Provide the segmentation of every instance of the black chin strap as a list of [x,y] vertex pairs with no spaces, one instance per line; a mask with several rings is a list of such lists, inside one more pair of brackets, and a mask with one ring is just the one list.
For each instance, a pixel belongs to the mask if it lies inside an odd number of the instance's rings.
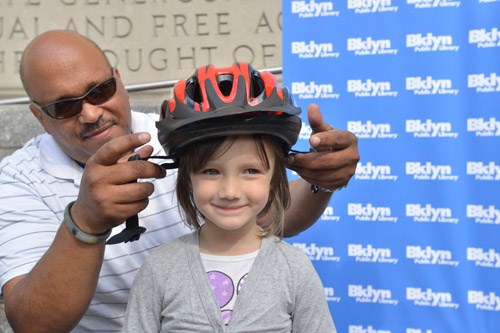
[[141,234],[145,232],[147,228],[139,226],[139,221],[137,213],[136,215],[130,217],[126,219],[126,225],[125,229],[120,232],[120,233],[113,236],[106,241],[106,243],[111,245],[120,243],[124,242],[125,243],[134,241],[139,240]]
[[[126,227],[120,233],[113,236],[106,241],[106,243],[111,245],[120,243],[125,242],[123,243],[139,240],[141,234],[145,232],[146,228],[139,226],[139,219],[137,214],[126,219],[125,223]],[[130,157],[128,161],[140,160],[142,158],[137,154]]]

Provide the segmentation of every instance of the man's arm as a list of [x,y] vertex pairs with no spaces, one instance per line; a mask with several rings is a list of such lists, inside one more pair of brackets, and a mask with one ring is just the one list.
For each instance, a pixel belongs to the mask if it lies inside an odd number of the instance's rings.
[[[96,244],[86,244],[74,238],[65,225],[61,224],[51,245],[47,251],[29,273],[12,279],[4,285],[3,291],[6,314],[10,324],[16,332],[67,332],[77,324],[89,306],[96,288],[104,253],[104,243]],[[133,134],[116,139],[103,146],[87,163],[83,176],[78,198],[71,210],[71,214],[78,227],[88,233],[97,234],[122,223],[128,216],[132,216],[147,206],[149,196],[154,190],[153,185],[147,182],[134,183],[139,178],[160,178],[164,176],[164,170],[158,165],[144,161],[135,161],[127,163],[117,163],[127,153],[149,141],[150,135]],[[151,154],[151,147],[145,147],[138,152],[143,157]]]
[[321,191],[315,194],[311,192],[311,184],[301,179],[290,182],[291,203],[290,208],[286,211],[284,237],[292,237],[307,229],[315,223],[320,217],[328,205],[332,193],[327,193]]
[[61,225],[52,244],[49,249],[31,271],[26,275],[17,277],[9,281],[3,288],[6,316],[15,332],[68,332],[77,324],[89,305],[96,287],[104,252],[104,244],[85,244],[75,239],[69,232],[65,226]]
[[[298,173],[302,179],[290,183],[290,188],[292,199],[291,207],[286,211],[285,237],[289,237],[300,233],[314,224],[324,211],[328,204],[332,193],[326,192],[322,189],[331,191],[345,187],[355,172],[359,159],[359,155],[356,136],[351,132],[335,129],[323,120],[321,113],[317,105],[311,104],[308,108],[308,120],[313,132],[310,139],[310,143],[315,152],[304,154],[291,155],[288,159],[288,167]],[[318,186],[319,190],[315,195],[311,190],[311,184]]]

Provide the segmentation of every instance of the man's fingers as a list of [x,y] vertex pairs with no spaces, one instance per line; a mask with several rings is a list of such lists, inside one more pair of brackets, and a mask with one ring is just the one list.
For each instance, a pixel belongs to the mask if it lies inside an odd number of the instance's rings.
[[102,174],[103,177],[107,177],[107,183],[118,185],[123,184],[129,183],[139,180],[137,179],[158,178],[163,178],[165,175],[165,169],[159,165],[155,163],[147,161],[139,160],[135,160],[133,161],[129,161],[125,163],[120,163],[113,166],[107,170],[106,174]]
[[340,133],[335,133],[339,130],[336,130],[329,124],[325,122],[319,108],[316,104],[310,104],[308,108],[308,118],[309,124],[312,130],[312,134],[309,141],[312,148],[313,148],[317,151],[332,151],[335,149],[341,149],[350,145],[346,142],[346,135],[340,131]]
[[125,155],[129,153],[134,149],[143,145],[150,141],[151,138],[149,134],[144,132],[141,132],[122,136],[112,140],[103,145],[89,160],[92,163],[100,165],[111,165],[115,164]]
[[321,170],[313,170],[296,166],[290,168],[299,174],[302,179],[311,184],[314,184],[326,188],[332,189],[336,189],[345,186],[349,181],[353,173],[353,169],[347,166],[341,167],[335,169]]
[[325,132],[316,133],[311,137],[310,141],[311,145],[315,150],[320,151],[334,151],[341,150],[353,146],[357,146],[357,138],[352,132],[336,129],[332,129]]
[[114,201],[115,204],[128,204],[144,200],[147,200],[150,195],[154,192],[154,185],[150,182],[133,182],[135,183],[124,184],[119,187],[119,191],[123,192],[122,195],[116,197]]
[[310,104],[307,111],[308,117],[309,125],[314,133],[317,133],[327,131],[332,129],[333,128],[329,124],[324,121],[320,110],[318,105],[314,104]]
[[309,169],[313,172],[320,172],[326,170],[337,169],[345,166],[351,161],[345,160],[346,157],[343,151],[339,151],[334,153],[330,152],[317,152],[302,154],[295,154],[289,157],[288,161],[289,167],[293,170],[294,167],[300,168]]
[[106,210],[104,209],[100,211],[99,220],[99,224],[106,224],[106,229],[112,228],[121,224],[128,218],[138,213],[146,208],[149,202],[149,197],[144,199],[138,200],[121,204],[119,203],[114,204],[112,210]]
[[294,167],[308,169],[314,172],[324,170],[329,170],[343,168],[347,167],[351,168],[355,168],[359,160],[359,155],[356,146],[349,146],[348,148],[335,151],[330,151],[301,154],[295,154],[287,156],[287,161],[288,167],[294,170]]
[[359,157],[356,146],[354,145],[347,148],[333,152],[329,151],[304,154],[297,154],[289,156],[287,162],[289,168],[295,171],[305,180],[309,183],[332,189],[339,188],[345,186],[355,172]]
[[130,157],[137,155],[141,156],[139,157],[141,158],[145,158],[151,156],[151,153],[152,155],[154,149],[153,147],[149,145],[146,145],[139,148],[139,149],[124,156],[118,160],[118,163],[127,162],[129,161]]

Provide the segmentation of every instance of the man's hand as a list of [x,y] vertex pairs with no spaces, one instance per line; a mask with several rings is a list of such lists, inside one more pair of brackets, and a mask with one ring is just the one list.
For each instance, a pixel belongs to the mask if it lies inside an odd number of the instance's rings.
[[312,129],[312,134],[310,138],[310,143],[315,152],[306,154],[289,155],[288,160],[288,167],[298,173],[306,182],[328,189],[333,190],[345,187],[355,172],[359,157],[357,142],[357,138],[352,132],[335,129],[323,120],[319,107],[312,103],[308,108],[308,116],[309,124]]
[[[136,133],[117,138],[104,145],[88,160],[83,174],[78,198],[72,208],[71,213],[75,222],[83,231],[93,234],[99,234],[124,222],[126,218],[134,215],[146,208],[149,202],[148,197],[154,192],[154,185],[150,182],[135,182],[140,178],[161,178],[165,176],[165,170],[157,164],[141,160],[125,162],[130,155],[132,150],[149,142],[151,136],[147,133]],[[151,156],[152,146],[144,146],[135,153],[143,157]]]

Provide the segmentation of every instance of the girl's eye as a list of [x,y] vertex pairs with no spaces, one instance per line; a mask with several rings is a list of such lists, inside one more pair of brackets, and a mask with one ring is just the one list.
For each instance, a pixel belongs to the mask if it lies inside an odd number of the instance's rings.
[[204,174],[211,175],[216,175],[220,173],[215,169],[207,169],[203,171]]
[[249,174],[259,174],[259,170],[255,169],[248,169],[245,171]]

